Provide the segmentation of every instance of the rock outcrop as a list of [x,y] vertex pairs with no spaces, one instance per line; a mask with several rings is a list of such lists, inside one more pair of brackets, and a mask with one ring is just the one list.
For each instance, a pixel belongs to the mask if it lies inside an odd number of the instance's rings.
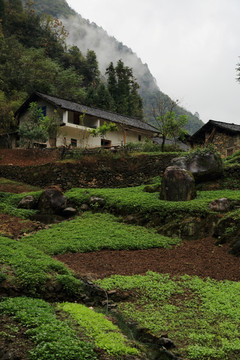
[[223,168],[221,156],[216,153],[212,152],[198,153],[197,152],[191,156],[187,157],[183,157],[175,158],[171,161],[171,166],[177,166],[183,169],[190,171],[193,175],[197,183],[201,182],[216,179],[221,177],[223,173]]

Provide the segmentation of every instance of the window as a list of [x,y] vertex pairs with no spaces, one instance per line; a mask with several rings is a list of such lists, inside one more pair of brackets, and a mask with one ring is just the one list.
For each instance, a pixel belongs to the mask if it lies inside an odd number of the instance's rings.
[[46,109],[48,108],[46,106],[42,106],[41,108],[43,116],[45,117],[47,112]]
[[71,139],[71,146],[73,147],[77,147],[77,139]]
[[140,135],[138,135],[138,141],[141,141],[142,140],[142,136]]
[[110,148],[111,146],[111,141],[109,140],[101,139],[101,146],[105,148]]
[[79,119],[80,114],[75,112],[74,114],[73,123],[77,125],[80,125],[80,117]]

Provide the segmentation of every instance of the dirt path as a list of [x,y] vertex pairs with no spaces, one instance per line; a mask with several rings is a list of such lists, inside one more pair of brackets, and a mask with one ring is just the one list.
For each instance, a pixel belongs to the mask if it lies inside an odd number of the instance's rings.
[[156,249],[129,251],[111,251],[105,250],[97,252],[87,253],[69,253],[62,255],[56,256],[57,259],[63,262],[70,268],[82,276],[87,276],[94,278],[103,278],[115,274],[125,275],[144,274],[149,270],[161,273],[169,273],[173,275],[184,275],[182,274],[196,275],[203,278],[209,277],[218,280],[225,280],[240,281],[240,257],[235,257],[227,252],[229,249],[227,245],[219,246],[215,246],[216,239],[209,238],[192,241],[184,241],[178,246],[173,249]]

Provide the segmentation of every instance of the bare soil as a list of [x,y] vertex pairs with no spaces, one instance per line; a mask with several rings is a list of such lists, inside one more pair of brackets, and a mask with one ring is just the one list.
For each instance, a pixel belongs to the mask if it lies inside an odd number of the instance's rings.
[[10,183],[12,182],[6,183],[1,183],[1,178],[0,180],[0,192],[18,193],[21,193],[35,191],[41,190],[40,188],[25,184],[17,183]]
[[32,149],[20,149],[0,149],[0,165],[7,165],[22,166],[41,165],[54,162],[60,159],[60,154],[58,151],[49,149],[38,149],[40,148]]
[[11,317],[4,316],[0,317],[0,328],[1,332],[0,341],[0,359],[11,359],[20,360],[29,359],[29,351],[35,346],[27,337],[25,333],[27,329],[22,326]]
[[115,251],[105,250],[97,252],[85,253],[70,253],[56,256],[57,259],[65,263],[71,269],[83,277],[98,278],[103,278],[115,274],[125,275],[144,274],[149,270],[161,273],[168,273],[172,275],[181,275],[185,274],[192,275],[196,275],[202,278],[208,277],[218,280],[223,280],[240,281],[240,258],[229,254],[229,248],[227,244],[219,246],[215,245],[216,239],[210,237],[204,239],[188,241],[183,241],[180,245],[170,249],[156,249],[128,251]]
[[41,229],[43,225],[42,226],[38,223],[30,220],[25,220],[21,218],[0,213],[0,236],[6,236],[12,238],[17,239],[25,234],[31,233]]

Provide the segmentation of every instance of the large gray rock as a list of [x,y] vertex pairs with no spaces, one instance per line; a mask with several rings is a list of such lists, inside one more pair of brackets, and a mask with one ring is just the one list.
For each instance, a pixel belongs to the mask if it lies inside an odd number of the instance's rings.
[[196,152],[194,155],[187,157],[181,157],[172,159],[171,164],[173,166],[177,166],[183,169],[190,171],[193,175],[196,181],[197,182],[206,181],[216,179],[222,176],[223,170],[222,160],[220,156],[216,153],[211,152],[201,153]]
[[67,207],[67,199],[59,188],[55,187],[50,187],[42,192],[38,202],[38,209],[41,213],[48,214],[62,214],[63,210]]
[[186,201],[194,199],[196,197],[195,182],[194,178],[190,172],[186,170],[180,168],[176,166],[169,166],[165,171],[162,180],[160,195],[160,199],[164,200],[173,201]]

